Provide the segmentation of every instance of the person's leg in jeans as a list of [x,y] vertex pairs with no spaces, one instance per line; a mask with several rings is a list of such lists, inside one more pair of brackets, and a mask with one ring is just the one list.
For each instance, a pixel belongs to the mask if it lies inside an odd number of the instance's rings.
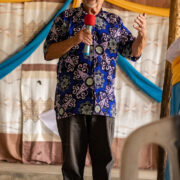
[[87,131],[86,121],[85,116],[81,115],[77,115],[69,118],[68,118],[57,120],[58,129],[59,131],[62,143],[63,153],[63,162],[62,167],[63,179],[66,180],[83,180],[83,176],[86,156],[88,144]]
[[90,124],[89,129],[89,150],[91,158],[92,163],[93,179],[94,180],[110,180],[110,171],[112,167],[113,163],[113,159],[111,150],[111,146],[113,138],[114,132],[114,118],[107,117],[103,116],[90,116],[88,122]]

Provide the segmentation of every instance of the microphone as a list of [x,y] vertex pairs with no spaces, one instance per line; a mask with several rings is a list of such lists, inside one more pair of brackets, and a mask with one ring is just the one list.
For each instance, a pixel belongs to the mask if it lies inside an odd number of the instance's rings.
[[[92,31],[92,29],[95,24],[95,16],[91,14],[87,14],[85,17],[84,22],[86,26],[86,30],[87,28],[91,33]],[[89,56],[90,52],[90,45],[85,44],[85,46],[83,52],[84,55]]]

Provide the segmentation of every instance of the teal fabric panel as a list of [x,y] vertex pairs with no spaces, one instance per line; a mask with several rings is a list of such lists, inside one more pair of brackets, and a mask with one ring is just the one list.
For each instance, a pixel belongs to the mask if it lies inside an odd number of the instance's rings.
[[157,86],[151,82],[151,81],[146,78],[135,69],[123,56],[119,55],[117,62],[120,67],[127,75],[132,81],[135,84],[145,93],[155,100],[160,103],[162,100],[162,89]]

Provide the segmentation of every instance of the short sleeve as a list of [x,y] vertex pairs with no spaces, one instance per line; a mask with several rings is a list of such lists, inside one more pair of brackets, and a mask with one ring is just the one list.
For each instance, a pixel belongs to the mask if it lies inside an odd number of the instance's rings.
[[44,57],[45,57],[49,46],[54,43],[60,42],[68,38],[68,34],[69,24],[67,20],[64,15],[64,13],[61,14],[55,19],[50,31],[45,41],[43,49],[44,51]]
[[132,34],[123,24],[121,20],[120,19],[119,26],[120,26],[119,29],[120,33],[118,34],[120,34],[119,45],[119,53],[123,56],[127,58],[133,60],[131,61],[135,61],[140,58],[138,57],[133,57],[131,56],[132,52],[132,45],[136,38],[132,35]]

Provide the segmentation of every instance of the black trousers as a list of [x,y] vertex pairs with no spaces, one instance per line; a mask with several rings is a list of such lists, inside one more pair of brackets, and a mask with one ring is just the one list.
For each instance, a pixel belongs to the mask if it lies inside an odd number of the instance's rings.
[[88,147],[89,147],[89,150],[92,164],[93,180],[110,180],[110,171],[112,167],[113,163],[113,159],[111,150],[111,146],[113,138],[114,130],[114,118],[107,117],[103,116],[95,116],[77,115],[71,117],[58,120],[57,121],[58,128],[59,132],[62,142],[63,154],[63,158],[62,171],[64,180],[83,180],[83,176],[86,156]]

